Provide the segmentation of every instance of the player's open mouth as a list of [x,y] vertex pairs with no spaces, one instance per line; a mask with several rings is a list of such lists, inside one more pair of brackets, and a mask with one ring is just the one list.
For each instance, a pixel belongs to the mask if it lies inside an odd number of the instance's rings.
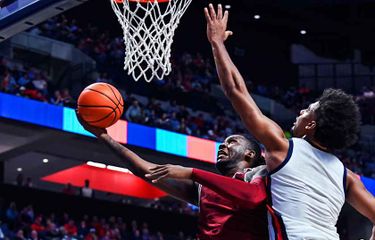
[[227,158],[228,156],[227,152],[226,152],[223,150],[219,150],[218,153],[217,159]]

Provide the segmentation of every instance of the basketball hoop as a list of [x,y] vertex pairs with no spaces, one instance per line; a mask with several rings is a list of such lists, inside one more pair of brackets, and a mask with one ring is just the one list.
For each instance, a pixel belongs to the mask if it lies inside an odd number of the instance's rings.
[[124,36],[125,51],[124,70],[137,81],[142,78],[149,82],[155,78],[160,80],[171,72],[171,65],[170,61],[171,51],[171,47],[175,30],[177,27],[182,16],[190,4],[192,0],[110,0],[113,9],[123,30]]

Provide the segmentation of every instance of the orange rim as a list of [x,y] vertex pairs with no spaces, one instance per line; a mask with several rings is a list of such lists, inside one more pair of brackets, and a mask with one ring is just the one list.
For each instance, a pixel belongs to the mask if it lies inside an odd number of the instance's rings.
[[[128,0],[126,1],[133,2],[138,2],[143,3],[154,2],[161,3],[165,2],[169,2],[169,0]],[[113,0],[117,3],[121,4],[125,1],[123,0]]]

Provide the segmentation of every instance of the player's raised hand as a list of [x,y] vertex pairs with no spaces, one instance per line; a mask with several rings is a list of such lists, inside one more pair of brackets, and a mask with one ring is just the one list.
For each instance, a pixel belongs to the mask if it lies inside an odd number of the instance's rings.
[[154,167],[149,169],[150,173],[146,174],[145,177],[149,179],[154,183],[155,183],[165,178],[184,179],[191,179],[192,173],[192,168],[183,167],[178,165],[172,165],[169,164],[165,165],[158,165]]
[[224,42],[229,36],[233,34],[233,32],[227,30],[228,15],[229,15],[228,11],[223,12],[222,5],[218,3],[217,13],[212,3],[211,5],[210,3],[208,8],[204,8],[204,11],[207,23],[207,36],[210,43],[217,42]]
[[90,125],[81,118],[78,112],[78,110],[76,110],[76,115],[78,120],[85,130],[91,133],[97,137],[100,137],[101,134],[106,133],[107,133],[106,129],[92,126]]

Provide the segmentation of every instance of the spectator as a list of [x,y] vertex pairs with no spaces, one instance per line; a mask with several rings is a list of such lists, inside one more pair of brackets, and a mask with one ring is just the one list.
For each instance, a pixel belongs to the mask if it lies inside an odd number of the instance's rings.
[[19,78],[17,82],[19,86],[23,86],[25,87],[31,82],[29,78],[29,76],[26,72],[22,74],[20,78]]
[[17,240],[26,240],[26,238],[25,238],[23,230],[19,229],[21,230],[18,230],[14,239]]
[[68,88],[64,88],[61,93],[61,97],[63,98],[64,104],[65,106],[74,107],[75,107],[75,101],[72,96],[71,96]]
[[97,240],[99,239],[97,235],[96,236],[96,232],[95,228],[91,228],[89,231],[89,234],[85,236],[84,240]]
[[24,186],[24,177],[22,173],[19,173],[16,178],[16,185],[19,186]]
[[32,188],[33,187],[32,178],[31,177],[27,177],[26,180],[25,185],[24,186],[28,188]]
[[89,198],[93,198],[94,196],[94,190],[90,188],[90,182],[87,178],[85,181],[84,187],[81,188],[80,191],[81,196]]
[[50,219],[47,220],[47,225],[46,229],[45,234],[46,237],[52,239],[59,238],[61,234],[59,229],[54,222]]
[[46,97],[48,94],[48,88],[47,90],[48,85],[46,79],[41,75],[43,74],[38,73],[36,79],[33,80],[32,83],[35,89],[39,91],[42,95]]
[[127,119],[133,122],[141,122],[142,118],[142,112],[138,101],[137,100],[133,100],[131,105],[128,109],[125,114],[126,118]]
[[78,238],[82,239],[87,235],[89,234],[90,230],[88,226],[87,225],[85,220],[82,220],[80,223],[79,228],[78,226],[77,234]]
[[78,233],[77,227],[75,225],[74,220],[70,219],[64,226],[64,228],[68,236],[77,236],[77,231]]
[[31,229],[34,230],[39,233],[44,232],[46,229],[44,225],[43,226],[42,221],[43,219],[41,215],[40,215],[36,217],[34,222],[31,226]]
[[18,217],[18,212],[15,202],[11,202],[7,210],[6,211],[6,220],[13,224],[14,224]]
[[21,217],[22,221],[26,223],[31,223],[29,224],[33,223],[34,219],[34,210],[32,205],[29,205],[25,207],[21,212]]
[[31,236],[30,240],[39,240],[38,233],[37,231],[33,230],[32,229]]
[[60,90],[56,90],[55,89],[54,94],[50,99],[50,102],[55,105],[59,105],[61,106],[63,105],[65,101],[63,97],[62,98]]

